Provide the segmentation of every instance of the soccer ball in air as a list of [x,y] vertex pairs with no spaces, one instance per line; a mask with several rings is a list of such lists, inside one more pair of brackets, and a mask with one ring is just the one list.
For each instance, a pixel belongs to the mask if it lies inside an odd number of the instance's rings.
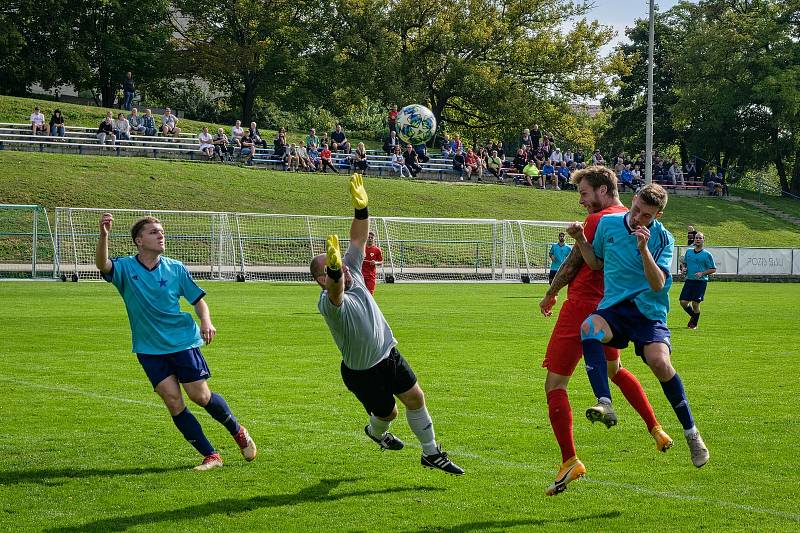
[[424,106],[417,104],[412,104],[404,107],[400,110],[397,119],[397,131],[400,138],[404,141],[413,145],[425,143],[432,138],[436,130],[436,119],[431,110]]

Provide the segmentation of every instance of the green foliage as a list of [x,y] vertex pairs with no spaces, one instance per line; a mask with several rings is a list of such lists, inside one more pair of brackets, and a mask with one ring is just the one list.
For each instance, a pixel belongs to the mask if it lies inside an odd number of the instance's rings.
[[169,107],[180,110],[188,117],[205,122],[233,123],[235,114],[227,105],[224,98],[213,98],[209,92],[193,81],[163,78],[149,83],[146,95],[146,101],[148,106],[164,108]]

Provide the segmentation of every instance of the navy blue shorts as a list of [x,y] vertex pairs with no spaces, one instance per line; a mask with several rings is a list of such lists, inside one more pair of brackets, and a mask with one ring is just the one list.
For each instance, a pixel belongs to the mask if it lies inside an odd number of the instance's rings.
[[643,346],[654,343],[662,343],[668,346],[671,354],[670,331],[664,322],[652,320],[644,316],[638,309],[633,301],[623,301],[609,308],[596,310],[593,314],[601,316],[610,326],[613,337],[606,345],[616,348],[623,349],[627,347],[629,343],[633,342],[636,354],[640,357],[644,358]]
[[685,282],[679,298],[682,301],[692,301],[699,302],[703,301],[708,282],[705,280],[697,280],[687,279]]
[[158,355],[142,354],[137,354],[138,359],[154,389],[162,381],[171,375],[175,375],[180,383],[192,382],[209,378],[211,374],[204,358],[199,348],[192,348],[175,353]]

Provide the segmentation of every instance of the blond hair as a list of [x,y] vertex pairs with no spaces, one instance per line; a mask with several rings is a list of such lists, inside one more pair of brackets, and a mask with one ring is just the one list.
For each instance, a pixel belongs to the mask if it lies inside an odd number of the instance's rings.
[[601,186],[605,185],[607,189],[607,195],[614,197],[618,197],[617,178],[615,173],[610,169],[604,166],[594,165],[577,171],[571,176],[571,181],[576,187],[584,180],[595,190],[599,189]]

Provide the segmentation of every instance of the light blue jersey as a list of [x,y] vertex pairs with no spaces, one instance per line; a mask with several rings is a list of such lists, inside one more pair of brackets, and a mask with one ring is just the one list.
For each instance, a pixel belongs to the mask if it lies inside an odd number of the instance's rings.
[[712,254],[704,249],[695,252],[694,248],[687,250],[683,261],[686,265],[687,270],[686,275],[686,280],[702,280],[706,281],[710,278],[706,274],[700,278],[696,277],[696,273],[705,271],[711,269],[716,269],[716,267]]
[[550,249],[549,254],[554,258],[551,263],[550,268],[551,271],[557,271],[569,255],[572,249],[572,246],[568,244],[553,243]]
[[605,309],[627,300],[632,300],[643,315],[650,319],[666,323],[669,306],[668,291],[672,283],[670,269],[674,246],[674,238],[658,220],[653,221],[649,227],[650,233],[648,248],[657,264],[666,274],[665,286],[658,292],[652,291],[645,276],[642,258],[637,246],[637,239],[628,223],[629,213],[605,215],[599,222],[593,241],[593,248],[596,256],[604,261],[604,296],[597,309]]
[[122,295],[127,311],[131,329],[133,352],[140,354],[159,355],[173,353],[202,346],[203,342],[199,329],[192,316],[188,313],[180,311],[180,300],[181,295],[194,305],[206,294],[194,281],[185,266],[179,261],[162,256],[154,269],[149,269],[140,262],[137,256],[112,258],[112,272],[103,275],[104,279],[112,283]]

